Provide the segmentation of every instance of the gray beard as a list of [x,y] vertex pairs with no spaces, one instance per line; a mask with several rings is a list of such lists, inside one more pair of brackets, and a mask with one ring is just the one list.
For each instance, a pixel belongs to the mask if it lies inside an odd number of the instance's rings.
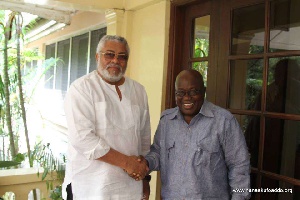
[[121,67],[118,69],[120,69],[120,73],[117,75],[111,75],[108,70],[108,68],[111,66],[109,65],[108,64],[104,70],[101,66],[99,70],[98,70],[102,77],[110,82],[116,82],[120,80],[122,80],[120,79],[124,76],[125,72],[125,71],[123,72]]

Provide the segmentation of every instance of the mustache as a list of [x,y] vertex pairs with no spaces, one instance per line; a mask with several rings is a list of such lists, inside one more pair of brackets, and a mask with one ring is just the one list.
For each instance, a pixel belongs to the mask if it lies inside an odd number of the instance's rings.
[[107,65],[105,69],[107,69],[111,67],[115,67],[119,69],[121,71],[122,71],[122,67],[120,65],[112,63],[111,63]]

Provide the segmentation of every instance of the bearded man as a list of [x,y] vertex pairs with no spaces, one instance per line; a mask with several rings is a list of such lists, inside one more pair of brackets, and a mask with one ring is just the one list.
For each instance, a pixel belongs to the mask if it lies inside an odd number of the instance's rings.
[[[71,199],[90,200],[124,199],[133,200],[142,199],[143,195],[143,184],[140,180],[144,179],[143,182],[147,182],[144,178],[149,169],[145,163],[137,161],[137,155],[145,155],[149,152],[151,135],[150,130],[150,121],[147,95],[143,86],[130,78],[124,76],[127,66],[130,50],[127,42],[125,38],[118,36],[106,35],[99,42],[96,55],[97,65],[98,69],[78,79],[72,83],[67,93],[65,100],[65,111],[68,129],[68,150],[66,170],[66,174],[63,186],[68,193],[64,193],[64,199],[71,200]],[[146,196],[149,196],[149,187],[145,187]],[[133,175],[137,178],[135,180],[129,177]]]

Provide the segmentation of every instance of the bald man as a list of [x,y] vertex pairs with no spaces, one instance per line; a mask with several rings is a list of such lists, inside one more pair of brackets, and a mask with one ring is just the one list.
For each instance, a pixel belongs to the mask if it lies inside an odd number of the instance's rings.
[[227,200],[232,199],[237,200],[250,199],[250,193],[245,190],[241,192],[239,189],[250,189],[250,163],[248,151],[243,132],[234,116],[228,111],[205,100],[205,89],[202,76],[197,70],[184,70],[177,76],[175,84],[175,97],[177,107],[166,110],[162,113],[158,127],[156,131],[154,141],[150,148],[150,152],[146,157],[150,171],[161,171],[161,176],[162,188],[161,195],[164,200],[190,199],[197,200],[203,199],[208,200]]

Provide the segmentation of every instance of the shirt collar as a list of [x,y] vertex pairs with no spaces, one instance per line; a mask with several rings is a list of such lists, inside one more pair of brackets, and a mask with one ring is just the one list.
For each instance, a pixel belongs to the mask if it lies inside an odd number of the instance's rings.
[[[198,114],[196,115],[198,116],[200,114],[207,117],[214,117],[214,115],[212,111],[213,109],[212,104],[205,99],[204,100],[203,104]],[[174,119],[176,117],[180,119],[184,119],[183,118],[182,114],[181,114],[178,106],[173,109],[175,109],[174,112],[173,112],[169,115],[169,119]]]
[[204,100],[204,101],[199,113],[207,117],[214,117],[213,111],[212,111],[213,109],[212,104],[205,99]]

